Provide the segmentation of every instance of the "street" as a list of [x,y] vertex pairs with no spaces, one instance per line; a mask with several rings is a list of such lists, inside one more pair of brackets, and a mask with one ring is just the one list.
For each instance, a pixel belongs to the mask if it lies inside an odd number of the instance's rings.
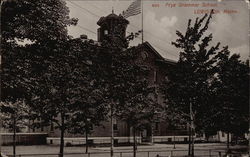
[[[161,156],[182,156],[187,155],[188,145],[186,144],[176,144],[176,149],[173,149],[173,145],[171,144],[153,144],[155,145],[150,145],[138,146],[137,155],[139,157],[155,157],[157,154]],[[58,155],[54,155],[59,152],[59,146],[39,145],[35,145],[37,146],[17,146],[17,154],[23,156],[28,156],[23,154],[42,154],[40,155],[29,155],[29,156],[40,157],[53,157]],[[224,153],[226,149],[226,144],[222,143],[210,143],[208,144],[195,144],[195,155],[208,155],[206,156],[212,155],[216,155],[218,156],[220,152]],[[85,146],[75,146],[71,147],[65,147],[65,157],[88,157],[88,154],[84,154],[85,150]],[[110,155],[109,151],[109,147],[90,147],[89,151],[90,153],[89,157],[109,157]],[[114,157],[130,157],[133,155],[132,152],[132,146],[126,146],[122,147],[115,147],[114,150]],[[4,146],[3,145],[2,150],[4,154],[11,155],[12,153],[12,147],[10,146]],[[43,154],[48,154],[46,155],[41,155]]]

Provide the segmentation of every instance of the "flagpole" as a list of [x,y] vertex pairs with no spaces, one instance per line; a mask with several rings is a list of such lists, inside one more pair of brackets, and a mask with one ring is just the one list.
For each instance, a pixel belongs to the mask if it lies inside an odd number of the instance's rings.
[[141,20],[142,24],[141,23],[142,26],[142,45],[144,40],[144,36],[143,33],[144,35],[143,30],[143,0],[141,0],[142,14],[142,18],[141,16],[142,22]]

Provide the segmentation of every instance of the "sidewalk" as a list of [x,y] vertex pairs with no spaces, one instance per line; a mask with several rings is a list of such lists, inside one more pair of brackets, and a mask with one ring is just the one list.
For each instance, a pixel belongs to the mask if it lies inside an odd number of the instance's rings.
[[0,153],[0,157],[8,157],[2,153]]
[[[139,145],[138,144],[137,149],[154,149],[158,148],[156,149],[162,148],[173,149],[173,145],[171,144],[152,144],[150,145]],[[122,146],[118,147],[114,147],[114,150],[132,150],[133,148],[133,146]],[[106,151],[104,150],[110,150],[110,147],[97,147],[95,148],[91,148],[93,149],[102,150]]]
[[[143,150],[147,149],[148,150],[155,149],[160,150],[158,149],[170,150],[179,150],[188,149],[188,144],[176,144],[174,149],[174,145],[172,144],[153,144],[149,145],[138,145],[137,148],[139,150]],[[206,149],[206,148],[210,149],[215,147],[218,148],[218,147],[223,148],[225,147],[225,144],[223,143],[206,143],[208,144],[203,143],[201,144],[195,144],[195,149]],[[121,150],[133,150],[133,146],[121,146],[119,147],[114,147],[114,150],[118,151]],[[110,151],[110,147],[97,147],[91,149],[95,150]]]

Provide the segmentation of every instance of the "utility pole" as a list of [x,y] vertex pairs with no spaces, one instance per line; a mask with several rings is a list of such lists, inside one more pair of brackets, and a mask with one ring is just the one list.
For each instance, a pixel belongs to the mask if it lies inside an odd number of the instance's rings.
[[174,148],[172,149],[176,149],[175,138],[175,130],[172,132],[174,133],[173,138]]
[[134,142],[133,147],[133,157],[136,157],[136,155],[137,147],[136,149],[137,145],[136,132],[136,128],[137,127],[133,126],[133,138]]
[[[2,71],[2,65],[1,67],[2,58],[1,45],[2,37],[1,24],[0,27],[0,71]],[[2,131],[2,121],[0,118],[0,157],[1,157],[1,147],[3,142],[2,141],[2,133],[1,135]],[[1,22],[2,13],[1,15],[2,5],[4,0],[2,0],[0,4],[0,20]],[[0,79],[0,87],[1,85],[1,77]],[[0,90],[0,95],[1,93],[1,88]]]
[[190,153],[191,157],[194,157],[194,120],[192,108],[192,102],[190,102],[190,119],[191,123],[190,126],[191,130],[190,128],[191,132],[191,155]]
[[13,118],[13,131],[14,129],[13,138],[13,156],[16,157],[16,113],[14,113]]
[[141,1],[142,14],[140,15],[142,15],[141,18],[142,32],[142,45],[144,41],[144,35],[143,22],[143,0],[141,0]]
[[85,135],[86,147],[85,152],[87,155],[88,151],[89,144],[88,140],[88,136],[90,128],[91,122],[89,121],[92,121],[88,118],[86,118],[86,119],[85,123],[86,121],[85,128]]
[[191,121],[188,126],[188,135],[189,133],[188,142],[188,156],[192,155],[191,154]]
[[[250,156],[250,119],[249,121],[249,125],[248,138],[249,143],[248,146],[249,147],[248,150],[248,156]],[[248,31],[248,38],[250,44],[250,28]],[[250,14],[250,3],[248,0],[248,8]],[[250,77],[250,70],[249,68],[248,74]],[[250,107],[249,109],[249,118],[250,116]],[[249,107],[250,105],[250,100],[249,102]],[[249,24],[250,26],[250,22],[249,20]],[[250,58],[250,53],[249,56]],[[250,79],[249,82],[250,84]]]
[[155,123],[152,123],[151,128],[151,136],[152,140],[151,138],[152,142],[151,140],[152,144],[154,144],[154,128],[153,124]]
[[111,147],[110,151],[111,155],[110,153],[111,157],[113,157],[113,153],[114,143],[114,135],[113,122],[113,102],[111,105]]
[[[248,142],[249,140],[248,148],[249,146],[248,151],[248,156],[250,156],[250,122],[249,120],[249,124],[248,137]],[[248,6],[248,10],[250,14],[250,1],[248,1],[250,0],[246,1],[246,2]],[[248,31],[248,38],[250,44],[250,28]],[[250,70],[249,68],[248,74],[250,77]],[[249,118],[250,116],[250,108],[249,109]],[[250,102],[249,101],[249,105],[250,107]],[[249,20],[249,24],[250,26],[250,22]],[[249,56],[250,58],[250,53]],[[249,82],[250,84],[250,79]]]

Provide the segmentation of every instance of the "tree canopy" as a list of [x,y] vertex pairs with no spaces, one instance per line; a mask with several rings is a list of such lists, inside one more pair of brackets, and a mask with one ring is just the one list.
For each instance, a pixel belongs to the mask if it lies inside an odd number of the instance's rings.
[[232,133],[237,136],[239,136],[248,131],[249,113],[249,66],[248,61],[244,62],[240,60],[240,56],[236,54],[230,54],[228,47],[224,47],[224,51],[219,53],[218,56],[219,60],[217,65],[218,71],[217,79],[213,83],[215,89],[216,95],[216,100],[217,100],[216,104],[219,109],[217,113],[219,129],[226,132]]
[[[17,1],[8,0],[1,3],[1,31],[2,35],[1,52],[2,58],[1,63],[2,69],[1,86],[2,88],[1,101],[14,103],[20,100],[24,100],[26,104],[31,106],[34,111],[39,111],[36,116],[43,116],[51,114],[45,118],[52,117],[57,113],[54,109],[60,108],[61,113],[70,108],[63,108],[67,101],[59,104],[49,109],[47,105],[40,109],[39,105],[47,101],[50,105],[55,103],[60,95],[62,99],[62,93],[65,93],[64,89],[68,87],[57,89],[64,86],[63,82],[69,77],[63,77],[66,71],[68,72],[72,57],[66,57],[65,47],[69,48],[68,44],[69,38],[67,31],[67,26],[69,25],[76,24],[77,19],[71,19],[69,16],[69,10],[66,6],[65,1],[58,0],[38,1],[27,0]],[[61,62],[65,60],[65,64]],[[53,99],[51,96],[54,94]],[[65,126],[59,126],[62,128]],[[63,60],[61,60],[63,55]]]
[[206,14],[201,18],[197,18],[192,26],[192,19],[189,20],[186,32],[182,33],[179,31],[175,31],[178,37],[176,41],[171,43],[181,50],[179,59],[176,65],[167,76],[162,89],[166,99],[166,106],[167,110],[171,111],[178,116],[181,120],[185,119],[190,124],[191,130],[195,128],[195,132],[200,132],[204,133],[208,136],[216,134],[219,131],[224,131],[232,133],[235,135],[241,134],[247,130],[247,114],[248,110],[249,76],[249,67],[238,58],[241,56],[234,54],[231,57],[227,46],[220,49],[220,42],[213,46],[210,45],[213,38],[212,34],[207,34],[208,27],[212,17],[213,11],[208,15]]
[[33,42],[43,42],[47,40],[61,40],[67,38],[67,26],[69,25],[76,24],[77,20],[69,17],[69,10],[66,5],[66,1],[56,0],[46,0],[48,1],[38,0],[35,1],[31,0],[23,0],[21,1],[7,0],[2,3],[1,17],[1,21],[2,37],[4,41],[9,40],[15,40],[13,39],[22,40],[27,39]]
[[176,33],[179,38],[173,43],[176,47],[181,49],[180,56],[179,60],[174,68],[170,72],[164,85],[163,90],[165,94],[167,102],[169,109],[174,108],[178,108],[177,112],[181,115],[188,121],[190,120],[190,104],[192,104],[192,111],[195,117],[195,123],[198,128],[204,124],[199,120],[206,118],[204,112],[207,112],[206,108],[210,106],[209,102],[211,90],[210,86],[216,71],[213,65],[217,62],[215,55],[219,51],[219,47],[220,43],[214,46],[208,47],[212,39],[212,34],[206,35],[205,37],[205,33],[208,28],[208,25],[212,17],[212,12],[209,16],[207,14],[200,19],[196,17],[195,23],[191,27],[191,20],[188,21],[188,26],[185,35],[178,31]]

